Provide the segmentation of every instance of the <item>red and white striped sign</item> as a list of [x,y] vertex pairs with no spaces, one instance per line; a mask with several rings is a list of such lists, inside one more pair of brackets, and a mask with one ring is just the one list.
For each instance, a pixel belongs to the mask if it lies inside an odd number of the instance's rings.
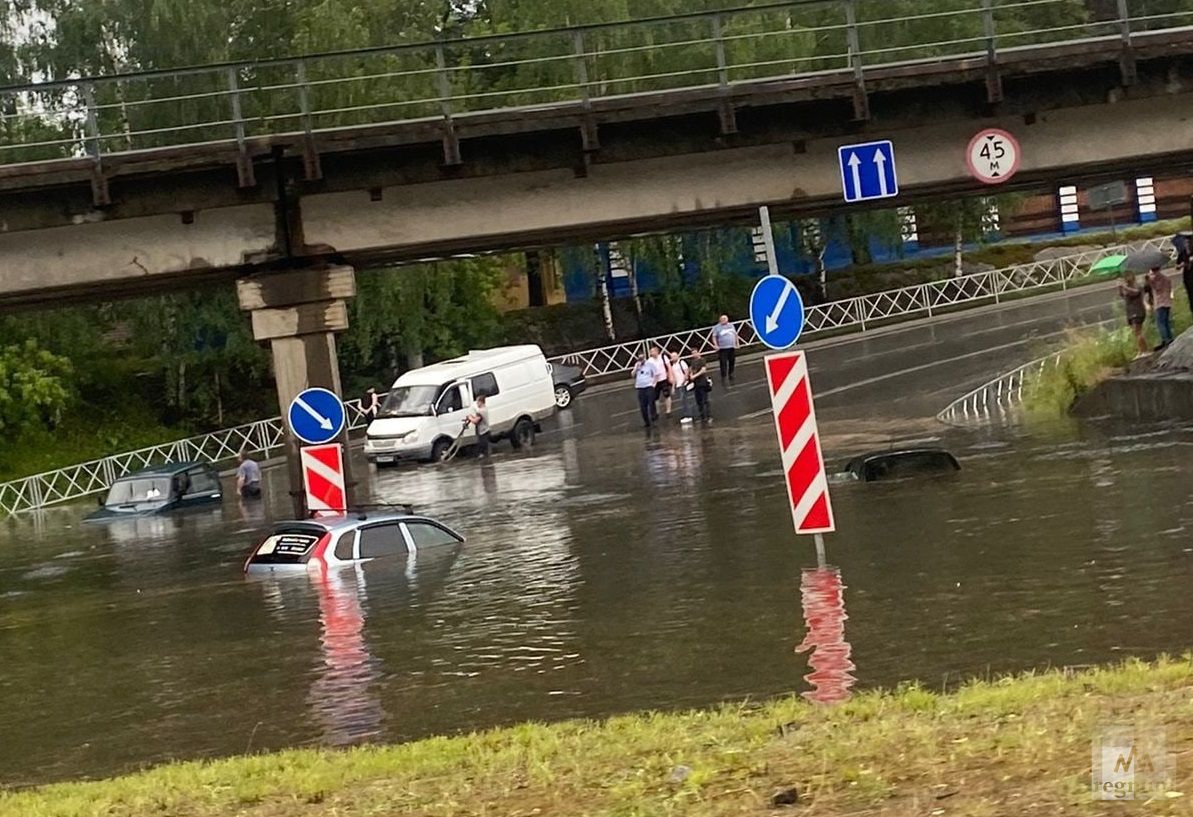
[[794,351],[765,357],[765,364],[788,490],[797,535],[832,532],[835,528],[828,488],[828,482],[819,439],[805,353]]
[[307,509],[314,513],[344,513],[346,509],[346,493],[342,447],[338,442],[324,445],[304,447],[300,450]]

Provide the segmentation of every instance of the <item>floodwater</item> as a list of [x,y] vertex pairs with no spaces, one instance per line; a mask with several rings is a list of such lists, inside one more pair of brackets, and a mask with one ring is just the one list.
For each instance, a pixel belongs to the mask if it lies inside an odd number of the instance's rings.
[[[80,526],[83,507],[64,508],[0,525],[0,781],[15,786],[116,773],[175,758],[210,757],[285,747],[404,740],[534,719],[549,720],[799,693],[830,702],[856,689],[916,679],[936,688],[967,677],[1040,667],[1085,664],[1191,648],[1193,540],[1184,524],[1192,508],[1185,480],[1193,429],[1091,429],[1061,437],[961,432],[914,420],[917,411],[875,409],[857,421],[857,395],[845,387],[820,402],[827,455],[836,462],[874,442],[935,435],[963,461],[961,474],[935,479],[833,488],[839,531],[828,537],[829,570],[818,571],[811,541],[794,538],[770,418],[759,412],[758,367],[745,366],[733,395],[713,393],[719,422],[709,429],[669,427],[650,437],[632,428],[633,396],[627,390],[590,394],[529,454],[502,453],[488,466],[471,461],[370,473],[374,501],[408,501],[466,534],[467,544],[403,561],[343,569],[320,581],[304,576],[249,581],[239,570],[245,552],[284,504],[272,471],[267,501],[107,527]],[[941,370],[940,383],[971,377]]]

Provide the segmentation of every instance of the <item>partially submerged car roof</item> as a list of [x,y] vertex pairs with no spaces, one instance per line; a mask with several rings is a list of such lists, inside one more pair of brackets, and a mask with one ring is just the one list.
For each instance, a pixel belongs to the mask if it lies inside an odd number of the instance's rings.
[[171,476],[175,474],[184,472],[196,467],[210,467],[208,463],[193,461],[177,462],[159,464],[125,474],[117,478],[116,481],[151,476]]
[[855,457],[847,462],[843,470],[862,481],[875,481],[888,478],[896,478],[913,475],[924,475],[959,471],[961,467],[954,455],[944,449],[936,447],[911,447],[871,452]]

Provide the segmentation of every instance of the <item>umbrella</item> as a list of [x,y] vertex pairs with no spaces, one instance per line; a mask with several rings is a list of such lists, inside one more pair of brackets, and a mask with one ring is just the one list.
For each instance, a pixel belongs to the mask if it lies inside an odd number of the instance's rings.
[[1127,255],[1109,255],[1096,262],[1090,269],[1090,274],[1096,275],[1103,274],[1117,274],[1120,270],[1127,259]]
[[1122,270],[1132,272],[1146,272],[1154,268],[1161,268],[1167,265],[1171,259],[1168,253],[1153,249],[1145,249],[1129,253],[1123,263]]

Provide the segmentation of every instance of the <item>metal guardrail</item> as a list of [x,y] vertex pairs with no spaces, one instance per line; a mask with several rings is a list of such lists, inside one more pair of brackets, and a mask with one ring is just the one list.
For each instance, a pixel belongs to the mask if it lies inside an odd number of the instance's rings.
[[1003,374],[968,393],[952,403],[937,415],[937,420],[946,424],[961,427],[1008,421],[1016,417],[1018,409],[1022,406],[1024,387],[1050,367],[1058,366],[1067,352],[1062,350],[1030,362]]
[[[806,310],[804,338],[808,339],[824,333],[849,330],[861,331],[917,315],[931,316],[943,311],[994,302],[1017,293],[1058,286],[1062,288],[1089,278],[1089,267],[1104,256],[1148,248],[1171,250],[1170,238],[1157,238],[1124,245],[932,282],[811,306]],[[637,360],[653,346],[675,351],[697,350],[705,353],[714,349],[711,337],[712,326],[557,356],[551,361],[579,367],[587,378],[631,371]],[[733,322],[744,348],[760,343],[750,319]]]
[[[1088,277],[1088,267],[1105,255],[1143,248],[1167,249],[1169,240],[1165,238],[1062,257],[1052,261],[1039,262],[925,284],[814,306],[808,310],[806,336],[820,332],[855,329],[862,331],[906,317],[1000,300],[1005,295],[1058,285],[1063,287],[1076,280]],[[103,491],[118,477],[157,463],[172,461],[224,462],[233,459],[241,450],[266,456],[282,446],[285,430],[281,416],[249,424],[111,456],[0,484],[0,513],[11,514],[70,501]],[[643,340],[553,357],[552,362],[580,365],[586,376],[628,372],[651,345],[674,350],[709,349],[711,326]],[[359,400],[345,401],[350,431],[366,426]],[[735,323],[744,346],[756,345],[757,339],[749,320]]]
[[478,114],[568,105],[590,112],[605,101],[690,88],[725,93],[746,85],[796,77],[843,80],[864,98],[867,73],[876,68],[936,63],[947,58],[983,59],[992,71],[1015,52],[1041,45],[1079,42],[1102,43],[1129,61],[1132,47],[1150,34],[1193,25],[1193,10],[1158,11],[1145,0],[1119,0],[1103,20],[1072,0],[952,0],[931,11],[906,14],[888,0],[789,0],[721,10],[604,24],[468,37],[272,59],[34,82],[0,87],[0,165],[89,157],[99,166],[105,156],[166,147],[230,144],[244,153],[249,140],[282,134],[307,138],[351,127],[422,122],[442,132],[449,165],[459,161],[455,123]]
[[[217,463],[233,460],[242,450],[249,454],[268,456],[283,446],[286,430],[282,417],[273,417],[240,426],[114,455],[0,484],[0,513],[12,514],[66,502],[104,491],[118,478],[132,472],[160,463],[193,461]],[[366,426],[358,399],[346,401],[349,431]]]

